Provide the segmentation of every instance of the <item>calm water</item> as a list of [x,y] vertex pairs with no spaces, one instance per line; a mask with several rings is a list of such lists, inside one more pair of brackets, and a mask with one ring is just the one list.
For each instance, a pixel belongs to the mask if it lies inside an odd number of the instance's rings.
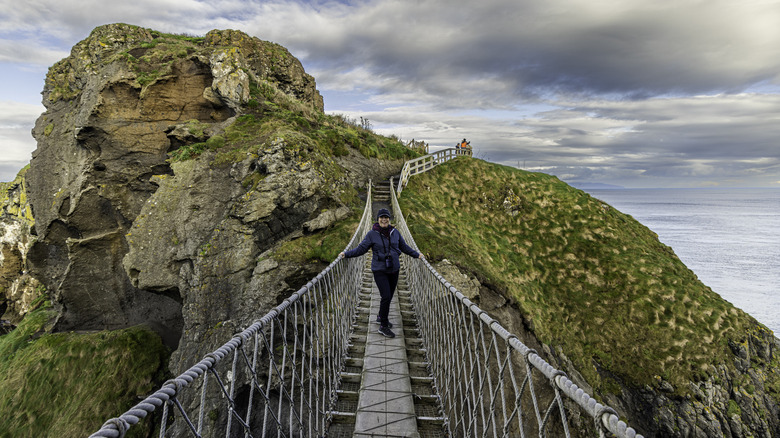
[[678,257],[698,276],[701,281],[728,301],[750,314],[780,336],[780,189],[629,189],[601,190],[589,189],[588,193],[634,218],[658,234],[660,241],[673,248]]

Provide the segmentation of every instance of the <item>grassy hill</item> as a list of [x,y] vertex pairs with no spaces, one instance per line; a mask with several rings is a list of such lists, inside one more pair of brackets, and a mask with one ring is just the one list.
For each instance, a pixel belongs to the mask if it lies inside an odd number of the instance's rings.
[[[686,382],[702,380],[716,374],[715,365],[722,363],[733,369],[733,354],[728,342],[746,344],[752,332],[768,330],[705,286],[652,231],[603,202],[548,175],[529,172],[462,157],[411,179],[400,202],[415,241],[433,259],[446,258],[503,292],[523,311],[540,341],[562,349],[588,381],[599,391],[618,392],[620,382],[628,387],[659,386],[661,379],[672,384],[678,396],[688,392]],[[780,380],[775,363],[775,372],[768,377],[774,397],[780,400]]]
[[[160,385],[166,375],[168,354],[158,335],[146,327],[140,326],[120,330],[89,333],[45,333],[55,313],[44,299],[39,299],[32,310],[13,332],[0,337],[0,413],[3,419],[0,429],[0,437],[67,437],[84,436],[95,431],[104,421],[125,411]],[[145,436],[152,431],[148,422],[130,431],[129,436]]]

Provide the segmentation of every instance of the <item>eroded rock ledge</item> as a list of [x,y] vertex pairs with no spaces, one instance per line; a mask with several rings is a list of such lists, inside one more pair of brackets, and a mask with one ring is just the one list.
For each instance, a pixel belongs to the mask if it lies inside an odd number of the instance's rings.
[[[26,255],[32,275],[44,280],[59,313],[56,330],[113,329],[146,322],[164,336],[171,347],[177,344],[182,327],[182,291],[178,283],[161,281],[166,270],[153,275],[133,265],[133,256],[125,263],[125,254],[141,250],[132,246],[141,240],[133,233],[149,200],[167,176],[177,181],[188,180],[198,189],[174,195],[190,200],[187,208],[203,207],[194,211],[201,224],[192,229],[184,217],[160,213],[169,230],[180,229],[182,248],[174,244],[169,236],[156,236],[182,267],[193,270],[193,262],[181,260],[181,248],[194,249],[209,238],[201,234],[219,220],[206,225],[204,211],[220,217],[230,209],[229,203],[244,191],[240,183],[226,184],[213,194],[210,189],[232,178],[199,167],[176,177],[168,161],[168,152],[188,141],[198,141],[189,131],[182,133],[181,127],[194,122],[207,131],[204,138],[224,130],[250,99],[250,87],[265,82],[318,111],[324,107],[313,78],[305,73],[299,61],[282,47],[233,30],[211,31],[203,38],[168,35],[123,23],[97,27],[88,38],[75,45],[69,56],[51,67],[42,96],[47,111],[37,120],[33,133],[38,143],[28,174],[30,202],[35,213],[37,238]],[[317,198],[309,194],[309,204],[287,199],[286,216],[275,220],[291,228],[309,219],[309,209],[317,208]],[[270,237],[276,229],[266,226],[269,230],[251,238]],[[286,196],[307,196],[303,190]]]

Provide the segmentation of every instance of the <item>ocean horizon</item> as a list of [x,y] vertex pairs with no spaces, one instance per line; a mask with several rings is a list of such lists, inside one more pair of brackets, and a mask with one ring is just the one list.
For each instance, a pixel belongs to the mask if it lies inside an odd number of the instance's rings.
[[626,214],[630,215],[657,234],[661,242],[671,247],[683,263],[696,274],[701,281],[726,300],[749,314],[780,336],[780,258],[780,188],[756,188],[640,189],[611,187],[607,188],[582,188],[588,193]]

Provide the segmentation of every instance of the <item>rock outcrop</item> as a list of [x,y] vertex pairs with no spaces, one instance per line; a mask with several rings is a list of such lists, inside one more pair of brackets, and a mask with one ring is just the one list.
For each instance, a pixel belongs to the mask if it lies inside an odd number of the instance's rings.
[[[235,31],[211,31],[204,39],[177,38],[134,26],[119,24],[100,27],[73,48],[70,56],[51,67],[43,94],[46,111],[38,120],[32,133],[38,142],[28,175],[30,203],[34,206],[38,239],[28,253],[32,275],[43,279],[61,313],[56,326],[57,330],[120,328],[144,322],[156,328],[171,346],[176,345],[182,325],[181,308],[182,299],[177,284],[146,282],[146,275],[128,275],[123,264],[124,255],[132,250],[132,241],[127,237],[151,195],[158,189],[159,176],[174,174],[167,160],[169,151],[193,139],[181,134],[181,125],[196,123],[206,127],[206,135],[223,130],[249,101],[250,89],[255,83],[268,82],[316,110],[322,110],[322,100],[311,77],[305,73],[300,63],[281,47]],[[194,201],[208,208],[211,203],[202,199]]]
[[[0,301],[9,328],[26,313],[30,301],[44,294],[50,298],[57,316],[52,331],[91,331],[145,325],[155,330],[174,352],[168,368],[176,376],[282,301],[324,267],[323,263],[301,263],[274,256],[281,244],[310,233],[322,232],[337,222],[351,217],[359,186],[399,173],[405,158],[390,159],[379,149],[390,148],[393,156],[415,155],[398,141],[381,137],[342,118],[322,114],[323,102],[313,79],[285,48],[233,30],[212,31],[202,38],[165,34],[123,23],[98,27],[49,71],[43,94],[45,109],[32,132],[38,143],[29,167],[16,181],[0,186],[3,211],[0,220]],[[181,398],[184,405],[199,401]]]
[[31,234],[34,224],[31,208],[27,201],[26,182],[25,176],[28,169],[26,166],[11,183],[0,183],[0,335],[14,327],[31,308],[32,304],[44,291],[43,286],[27,272],[27,255],[31,246],[35,240],[35,236]]

